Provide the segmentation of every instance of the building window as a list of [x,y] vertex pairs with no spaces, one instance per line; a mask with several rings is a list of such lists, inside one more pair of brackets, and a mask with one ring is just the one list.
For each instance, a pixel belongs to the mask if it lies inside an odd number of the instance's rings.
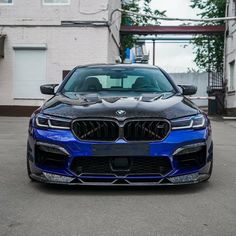
[[235,74],[236,70],[235,69],[235,61],[231,61],[233,62],[229,63],[229,91],[234,91],[235,89],[235,85],[234,87],[236,75]]
[[46,5],[69,5],[70,4],[70,0],[43,0],[43,4]]
[[68,74],[69,74],[70,70],[63,70],[62,73],[62,79],[63,81]]
[[13,4],[13,0],[0,0],[0,5],[12,5]]

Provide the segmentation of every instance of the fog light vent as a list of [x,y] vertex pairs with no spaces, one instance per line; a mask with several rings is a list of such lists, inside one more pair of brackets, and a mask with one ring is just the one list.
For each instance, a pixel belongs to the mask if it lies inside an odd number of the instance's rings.
[[199,143],[187,145],[177,149],[174,153],[173,155],[183,155],[187,154],[194,153],[201,151],[204,146],[206,146],[206,144],[202,142],[203,143]]
[[47,143],[37,142],[37,147],[38,145],[39,149],[45,152],[57,154],[64,155],[69,155],[69,154],[64,148],[57,145]]

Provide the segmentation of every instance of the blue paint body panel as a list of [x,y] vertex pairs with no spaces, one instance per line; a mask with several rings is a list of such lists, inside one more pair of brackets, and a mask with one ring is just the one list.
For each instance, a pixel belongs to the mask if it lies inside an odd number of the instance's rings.
[[[164,176],[157,175],[157,176],[142,175],[142,180],[153,179],[158,179],[195,173],[205,174],[209,171],[209,167],[212,160],[212,142],[210,133],[208,128],[200,130],[195,130],[191,129],[187,130],[179,130],[171,131],[165,140],[158,142],[145,143],[149,145],[149,156],[153,158],[158,158],[163,157],[170,159],[172,167],[172,171]],[[93,155],[92,145],[96,144],[106,146],[112,144],[110,142],[83,142],[77,139],[70,130],[62,130],[44,129],[32,128],[31,134],[28,139],[32,152],[33,160],[30,164],[32,173],[36,173],[37,175],[43,172],[51,173],[71,177],[79,177],[70,170],[70,165],[75,158],[81,158],[87,156],[93,158],[100,158]],[[62,169],[55,169],[44,166],[39,166],[35,164],[34,159],[35,142],[39,142],[57,145],[64,148],[69,154],[66,167]],[[191,168],[183,170],[178,168],[176,163],[173,157],[173,153],[179,148],[191,144],[200,143],[202,142],[206,143],[207,151],[206,165],[199,169],[195,168]],[[140,179],[140,177],[134,176],[119,176],[115,177],[111,175],[97,176],[99,175],[85,175],[83,179],[109,179],[113,180],[118,179],[124,179],[128,180],[133,179]],[[123,140],[119,140],[113,143],[118,143],[124,145],[129,144]],[[103,156],[107,156],[105,152]],[[140,143],[136,143],[138,146]]]

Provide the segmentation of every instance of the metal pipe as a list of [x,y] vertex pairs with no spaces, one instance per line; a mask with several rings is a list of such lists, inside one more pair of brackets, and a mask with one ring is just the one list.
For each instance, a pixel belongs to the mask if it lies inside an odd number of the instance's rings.
[[142,16],[143,17],[148,17],[153,19],[169,21],[181,21],[198,22],[208,22],[223,21],[227,21],[236,20],[236,17],[229,17],[211,18],[203,18],[199,19],[193,18],[179,18],[161,17],[153,15],[140,13],[136,12],[129,11],[121,9],[117,9],[113,11],[113,15],[115,11],[118,11],[132,15]]

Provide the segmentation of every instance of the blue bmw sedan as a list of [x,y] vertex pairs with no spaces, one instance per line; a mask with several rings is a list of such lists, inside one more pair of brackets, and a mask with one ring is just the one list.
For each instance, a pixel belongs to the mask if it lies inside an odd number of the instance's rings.
[[35,111],[31,117],[28,132],[27,157],[27,165],[28,175],[31,180],[47,183],[73,185],[110,185],[114,186],[121,185],[173,185],[194,184],[208,180],[211,176],[213,163],[213,146],[210,121],[207,116],[193,103],[186,96],[195,94],[197,90],[195,86],[183,85],[176,85],[169,75],[163,70],[157,67],[145,65],[125,65],[119,64],[113,65],[106,64],[102,65],[90,65],[77,67],[70,72],[61,84],[49,84],[41,86],[41,93],[53,96],[44,105]]

